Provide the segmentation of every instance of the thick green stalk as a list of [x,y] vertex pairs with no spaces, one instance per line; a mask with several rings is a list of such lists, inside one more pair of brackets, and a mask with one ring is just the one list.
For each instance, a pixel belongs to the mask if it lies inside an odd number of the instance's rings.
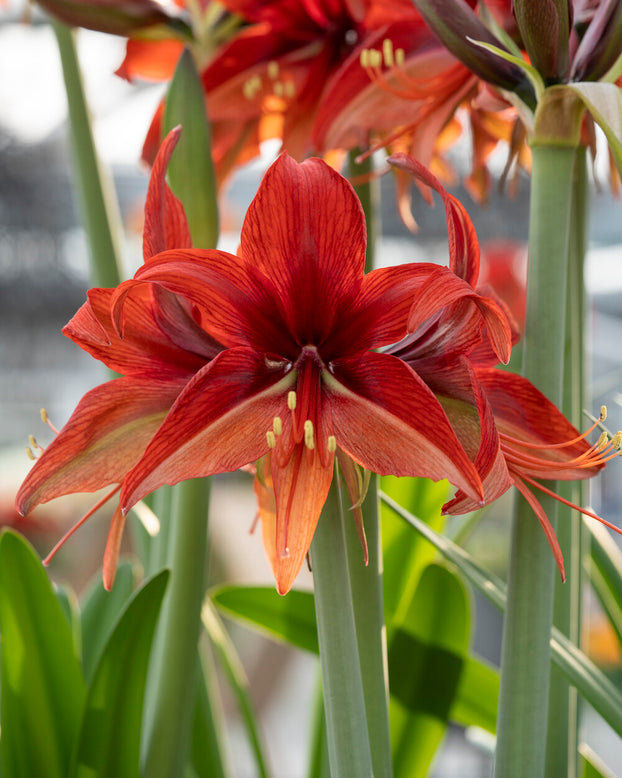
[[55,20],[52,24],[57,39],[62,65],[68,102],[71,137],[71,150],[74,161],[74,173],[78,190],[78,200],[87,235],[91,261],[91,277],[94,284],[104,287],[113,287],[119,285],[121,278],[118,240],[121,233],[121,220],[112,182],[102,167],[95,148],[88,107],[86,102],[82,78],[77,57],[74,32]]
[[143,775],[147,778],[165,778],[182,775],[188,758],[195,699],[195,685],[198,677],[197,646],[200,630],[200,615],[205,587],[205,567],[207,548],[207,516],[209,496],[209,479],[194,479],[175,486],[167,562],[171,569],[171,577],[159,622],[155,645],[150,663],[145,710],[143,744]]
[[393,775],[389,723],[388,696],[388,667],[382,579],[382,549],[379,516],[378,491],[378,476],[372,475],[367,495],[363,504],[364,520],[369,556],[368,566],[364,566],[361,546],[352,517],[345,515],[345,527],[351,588],[366,712],[374,775],[389,778]]
[[[549,641],[552,622],[555,566],[553,556],[534,513],[523,498],[519,498],[513,522],[508,579],[508,601],[504,623],[495,769],[496,778],[540,778],[544,775],[550,665]],[[566,269],[575,149],[562,146],[534,145],[533,150],[530,214],[528,295],[524,344],[523,373],[558,406],[562,398],[566,289]],[[554,528],[557,523],[556,500],[539,494],[540,501]]]
[[373,157],[367,157],[360,164],[355,161],[361,150],[356,149],[349,152],[348,161],[348,175],[353,182],[354,188],[365,212],[367,232],[367,248],[365,266],[365,272],[370,272],[374,267],[376,243],[381,231],[380,216],[380,195],[379,182],[373,178],[374,172]]
[[[583,425],[582,410],[585,406],[585,304],[584,261],[587,244],[588,199],[589,189],[587,176],[585,147],[577,151],[575,175],[573,182],[573,204],[571,218],[568,263],[565,360],[562,411],[578,429]],[[582,540],[582,524],[580,512],[560,504],[557,536],[566,562],[567,583],[563,584],[558,576],[555,580],[554,625],[578,647],[580,639],[582,573],[582,556],[586,552]],[[546,764],[546,775],[576,778],[578,769],[578,697],[576,688],[571,686],[556,667],[552,667],[551,676]],[[584,482],[560,482],[559,494],[575,504],[581,504]]]
[[329,759],[332,778],[346,778],[350,776],[373,776],[365,708],[365,703],[349,574],[343,512],[339,487],[335,477],[315,532],[310,551],[313,571],[315,603],[325,708]]

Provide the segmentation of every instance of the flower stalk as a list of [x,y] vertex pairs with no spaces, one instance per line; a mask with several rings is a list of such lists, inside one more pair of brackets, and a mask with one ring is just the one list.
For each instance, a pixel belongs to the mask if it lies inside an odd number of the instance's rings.
[[[537,777],[544,775],[550,666],[549,643],[553,614],[554,559],[531,509],[523,498],[519,498],[513,522],[508,581],[508,601],[504,625],[495,775],[504,778],[526,775]],[[574,146],[535,144],[532,149],[533,157],[530,212],[529,269],[523,363],[523,372],[550,400],[560,405],[562,396],[565,332],[566,278],[573,177],[576,152]],[[557,502],[545,494],[541,503],[554,529],[557,523]]]
[[359,658],[356,624],[350,580],[343,511],[339,486],[334,478],[309,551],[313,570],[315,603],[325,708],[329,761],[333,778],[342,778],[349,775],[372,776],[373,772],[361,668]]

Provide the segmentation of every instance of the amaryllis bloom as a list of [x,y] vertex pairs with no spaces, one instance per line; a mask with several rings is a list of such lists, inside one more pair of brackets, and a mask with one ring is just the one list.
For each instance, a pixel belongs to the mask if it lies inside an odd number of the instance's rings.
[[[266,538],[279,592],[288,591],[306,555],[333,476],[336,455],[377,473],[447,478],[477,502],[482,496],[480,478],[432,391],[403,360],[378,350],[404,338],[414,291],[425,283],[435,266],[417,263],[363,273],[367,232],[361,206],[349,183],[323,162],[314,158],[299,165],[285,154],[268,170],[248,211],[237,256],[216,250],[166,247],[179,240],[178,224],[167,216],[166,230],[158,229],[158,209],[152,205],[146,225],[146,260],[133,279],[112,290],[96,290],[65,331],[82,346],[124,375],[88,393],[62,432],[42,455],[18,493],[20,511],[63,493],[120,484],[120,506],[123,514],[148,493],[164,484],[236,469],[269,456],[276,509],[275,534]],[[477,295],[472,291],[465,303],[480,320]],[[116,544],[122,522],[119,512],[110,534]]]
[[[619,454],[620,432],[610,438],[605,434],[592,446],[586,439],[596,425],[582,435],[549,400],[525,378],[495,367],[505,338],[498,324],[502,319],[495,314],[494,292],[479,285],[479,249],[473,225],[461,204],[444,190],[440,183],[414,160],[405,155],[396,155],[388,161],[440,193],[445,204],[450,240],[450,268],[439,267],[415,293],[406,338],[388,352],[409,364],[434,392],[464,447],[469,453],[483,481],[486,504],[492,502],[514,485],[527,500],[543,527],[563,579],[564,571],[562,555],[551,525],[536,495],[538,490],[564,501],[541,481],[588,479],[597,474],[609,459]],[[462,302],[473,288],[479,293],[478,304],[487,306],[486,323],[498,326],[472,329],[473,319],[467,309],[465,319],[461,315]],[[479,505],[467,495],[460,491],[442,508],[445,513],[460,514],[477,509]],[[438,349],[447,355],[443,366],[429,358]],[[576,509],[616,530],[620,530],[589,511],[573,505]],[[448,284],[438,283],[444,275]]]

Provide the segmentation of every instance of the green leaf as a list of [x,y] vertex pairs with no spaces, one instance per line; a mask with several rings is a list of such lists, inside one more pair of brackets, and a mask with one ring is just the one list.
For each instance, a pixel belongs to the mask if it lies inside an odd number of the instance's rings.
[[395,777],[414,778],[427,775],[429,767],[444,734],[452,706],[458,690],[463,666],[469,643],[470,627],[470,611],[466,589],[458,577],[441,564],[431,564],[424,570],[404,622],[394,632],[388,650],[389,660],[391,735]]
[[580,98],[595,121],[602,129],[607,139],[610,150],[620,173],[622,176],[622,89],[613,83],[595,82],[576,82],[567,85],[566,88],[571,90]]
[[137,592],[124,611],[106,645],[94,672],[93,679],[88,690],[80,734],[70,774],[72,778],[138,778],[139,772],[141,725],[146,674],[153,636],[169,574],[167,569],[156,575]]
[[312,593],[292,590],[286,596],[282,596],[272,587],[223,586],[213,588],[209,594],[215,605],[226,615],[230,615],[245,622],[267,634],[274,639],[280,640],[314,653],[319,653],[315,615],[315,607]]
[[[622,737],[622,695],[616,687],[594,664],[588,657],[575,646],[558,629],[552,628],[550,644],[552,659],[569,681],[618,734]],[[454,563],[474,586],[501,610],[505,611],[506,601],[506,586],[498,577],[481,567],[472,556],[445,537],[433,531],[427,524],[405,510],[385,494],[380,494],[381,499],[385,501],[443,554],[448,559]]]
[[82,651],[81,628],[81,624],[79,603],[76,595],[72,588],[63,584],[55,587],[55,594],[70,628],[73,640],[76,656],[81,657]]
[[591,521],[584,521],[584,525],[590,533],[591,565],[589,571],[590,581],[616,634],[622,646],[622,551],[607,531],[601,524]]
[[580,775],[584,778],[616,778],[612,771],[588,745],[581,743],[578,748],[582,769]]
[[85,694],[85,686],[69,626],[47,576],[35,552],[25,539],[10,530],[0,534],[0,632],[2,637],[1,670],[2,694],[0,712],[2,735],[0,742],[2,773],[11,778],[32,778],[39,775],[48,778],[65,778],[78,731]]
[[499,691],[499,673],[494,667],[473,656],[469,656],[465,659],[457,693],[450,712],[450,719],[464,727],[477,726],[493,734],[496,732],[496,722]]
[[[398,515],[385,503],[381,503],[384,603],[387,626],[401,619],[408,608],[417,586],[422,572],[433,559],[436,553],[417,533],[413,533]],[[442,505],[446,502],[448,493],[448,482],[433,483],[430,479],[386,476],[381,478],[381,488],[400,504],[412,510],[417,509],[418,515],[437,531],[443,530],[445,519],[441,514]]]
[[88,683],[91,679],[97,662],[105,645],[109,638],[121,612],[132,594],[136,578],[135,564],[125,561],[119,564],[112,589],[109,593],[104,589],[101,572],[97,573],[88,587],[82,603],[82,663],[83,673]]
[[212,657],[205,652],[199,659],[199,675],[196,685],[196,696],[190,754],[192,773],[197,778],[225,778],[230,773],[225,764],[225,755],[223,726],[225,721],[216,682],[216,673]]
[[194,246],[203,249],[215,248],[218,240],[219,224],[216,181],[211,153],[211,132],[206,113],[205,97],[193,58],[188,49],[185,49],[178,63],[167,96],[163,124],[166,132],[178,125],[182,125],[183,133],[169,163],[168,174],[171,188],[184,205]]

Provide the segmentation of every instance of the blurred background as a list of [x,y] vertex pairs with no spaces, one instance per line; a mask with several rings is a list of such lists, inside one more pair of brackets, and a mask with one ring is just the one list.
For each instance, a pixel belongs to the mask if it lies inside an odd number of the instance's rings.
[[[103,367],[61,334],[61,329],[84,300],[90,280],[87,247],[74,201],[64,88],[55,39],[50,29],[32,10],[26,23],[24,3],[8,0],[0,11],[0,522],[22,530],[45,556],[62,533],[94,503],[90,495],[69,497],[39,508],[26,520],[18,520],[13,505],[15,493],[30,464],[24,451],[31,433],[43,447],[53,435],[39,418],[43,407],[57,428],[64,424],[82,394],[106,378]],[[113,75],[124,55],[123,40],[80,30],[78,49],[93,117],[97,147],[114,180],[126,233],[123,255],[127,276],[141,263],[142,210],[149,172],[138,163],[145,132],[164,89],[161,85],[129,84]],[[249,677],[275,777],[296,778],[304,774],[318,670],[315,658],[275,644],[233,623],[230,628]],[[590,296],[590,368],[592,399],[589,410],[597,415],[600,404],[607,404],[611,429],[622,425],[622,202],[594,186],[586,282]],[[239,472],[214,478],[211,515],[213,582],[273,583],[259,536],[249,533],[256,512],[250,477]],[[419,234],[410,234],[399,221],[390,177],[382,179],[382,237],[378,253],[381,265],[418,260],[446,262],[446,226],[440,202],[432,210],[419,198],[413,203]],[[486,257],[512,253],[519,282],[525,270],[528,205],[526,180],[522,179],[515,199],[494,191],[487,208],[476,205],[464,191],[456,190],[474,222]],[[50,566],[51,577],[80,591],[99,570],[109,522],[104,508],[67,545]],[[244,213],[275,150],[267,147],[264,158],[237,173],[223,192],[221,247],[235,252]],[[433,768],[435,776],[481,777],[490,774],[490,742],[452,728]],[[511,499],[491,508],[469,541],[469,550],[491,569],[504,577]],[[585,600],[587,650],[602,667],[620,676],[618,647],[594,601]],[[500,652],[501,616],[486,602],[475,597],[476,619],[472,642],[476,653],[498,665]],[[592,486],[592,506],[610,521],[622,524],[622,471],[615,461]],[[622,746],[618,738],[587,709],[583,720],[593,746],[612,768],[622,764]],[[235,777],[251,778],[250,760],[233,703],[225,697],[228,743]],[[451,160],[458,169],[468,169],[467,140]],[[310,587],[310,575],[304,570],[297,586]],[[499,152],[496,172],[500,175],[506,159]]]

